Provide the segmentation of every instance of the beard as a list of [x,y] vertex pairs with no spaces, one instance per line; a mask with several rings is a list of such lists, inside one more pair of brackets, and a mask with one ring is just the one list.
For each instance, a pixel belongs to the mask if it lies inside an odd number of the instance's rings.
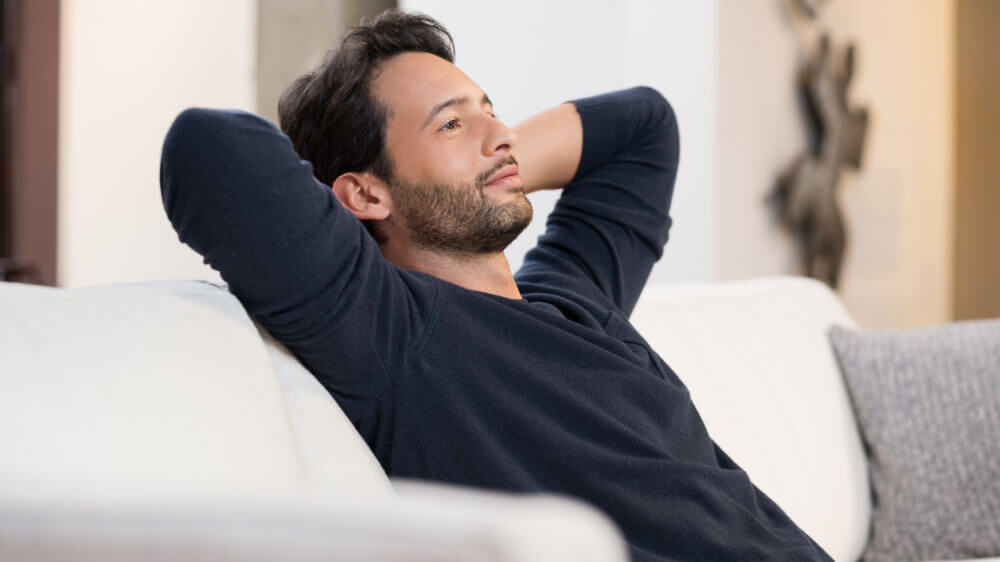
[[394,211],[410,231],[415,243],[425,249],[451,255],[472,256],[502,252],[530,223],[534,210],[522,188],[517,188],[518,194],[509,202],[497,202],[484,193],[485,180],[503,166],[514,162],[508,161],[500,164],[493,170],[482,174],[471,184],[428,183],[410,182],[395,177],[390,186],[394,204]]

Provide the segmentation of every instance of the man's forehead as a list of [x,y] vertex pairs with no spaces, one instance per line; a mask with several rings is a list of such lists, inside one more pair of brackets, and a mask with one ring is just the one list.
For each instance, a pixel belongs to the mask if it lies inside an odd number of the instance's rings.
[[484,92],[456,66],[447,61],[429,53],[406,52],[390,58],[383,66],[374,83],[376,94],[387,107],[392,118],[401,119],[421,128],[438,112],[448,107],[465,103],[492,103]]

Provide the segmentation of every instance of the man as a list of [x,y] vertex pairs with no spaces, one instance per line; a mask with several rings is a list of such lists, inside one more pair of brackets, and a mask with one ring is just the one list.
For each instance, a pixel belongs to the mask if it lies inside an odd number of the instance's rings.
[[[667,239],[669,207],[678,157],[677,125],[669,105],[654,89],[638,88],[573,101],[548,110],[511,129],[497,119],[486,93],[454,66],[450,34],[431,18],[390,11],[351,32],[316,70],[298,79],[284,95],[279,109],[285,136],[264,120],[242,112],[186,110],[165,138],[161,173],[162,192],[168,215],[180,236],[218,270],[248,311],[303,362],[335,397],[389,474],[506,490],[562,493],[587,500],[611,516],[626,534],[633,560],[826,560],[830,559],[711,441],[681,381],[626,320]],[[513,276],[502,251],[530,221],[531,206],[525,195],[533,190],[565,187],[542,237]]]

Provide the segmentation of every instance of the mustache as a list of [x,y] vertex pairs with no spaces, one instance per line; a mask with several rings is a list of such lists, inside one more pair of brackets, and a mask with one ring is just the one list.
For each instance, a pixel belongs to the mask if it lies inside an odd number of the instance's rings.
[[480,187],[484,186],[486,181],[494,174],[505,166],[512,165],[517,165],[517,162],[513,155],[509,155],[507,158],[499,162],[489,170],[476,177],[476,185]]

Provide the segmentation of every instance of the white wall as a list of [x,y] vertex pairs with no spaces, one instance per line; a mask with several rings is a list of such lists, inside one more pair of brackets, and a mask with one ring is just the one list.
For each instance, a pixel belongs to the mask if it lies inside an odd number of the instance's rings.
[[156,278],[183,277],[219,278],[193,251],[180,244],[165,215],[160,201],[158,177],[160,147],[169,124],[179,111],[192,105],[253,109],[255,95],[256,2],[232,0],[63,0],[61,5],[58,275],[62,287]]
[[[717,37],[717,2],[680,0],[572,1],[547,1],[511,0],[501,7],[487,2],[436,0],[402,0],[401,9],[426,12],[446,26],[456,41],[456,64],[489,93],[499,117],[511,126],[540,110],[573,98],[636,85],[650,85],[660,90],[673,104],[679,119],[682,155],[672,214],[675,221],[665,255],[651,275],[652,281],[707,280],[716,277],[715,242],[717,228],[714,193],[717,171],[715,112]],[[531,225],[506,252],[514,270],[520,266],[524,254],[544,230],[544,222],[559,193],[541,191],[531,196],[536,215]]]

